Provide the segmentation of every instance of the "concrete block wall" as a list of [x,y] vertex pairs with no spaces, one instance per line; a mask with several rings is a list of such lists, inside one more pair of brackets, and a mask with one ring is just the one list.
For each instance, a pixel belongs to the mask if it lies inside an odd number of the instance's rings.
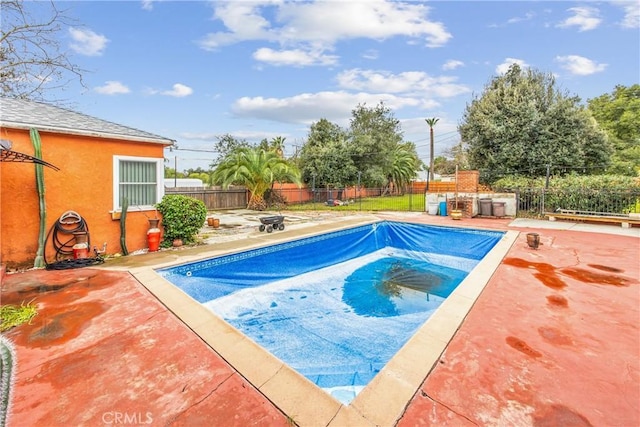
[[[474,193],[458,192],[457,196],[459,205],[463,210],[464,217],[474,217],[480,214],[480,204],[479,199],[491,199],[492,204],[495,202],[505,202],[505,216],[510,217],[515,217],[517,212],[517,203],[515,193]],[[447,210],[452,210],[455,203],[456,192],[448,192],[446,193],[427,193],[426,198],[426,205],[447,201]]]

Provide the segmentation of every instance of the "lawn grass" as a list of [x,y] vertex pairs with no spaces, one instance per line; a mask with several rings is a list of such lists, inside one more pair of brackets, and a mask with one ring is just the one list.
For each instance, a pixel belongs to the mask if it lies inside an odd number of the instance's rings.
[[323,210],[352,211],[416,211],[420,212],[425,210],[425,198],[423,194],[403,194],[405,195],[393,196],[371,197],[367,198],[355,199],[346,204],[338,206],[328,206],[323,202],[288,205],[283,210],[294,211],[306,211],[310,210],[321,211]]

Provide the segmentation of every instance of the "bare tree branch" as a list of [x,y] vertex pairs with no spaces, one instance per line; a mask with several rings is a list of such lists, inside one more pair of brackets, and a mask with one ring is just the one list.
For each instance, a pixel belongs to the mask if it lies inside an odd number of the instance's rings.
[[[66,11],[58,9],[52,0],[49,4],[49,14],[43,18],[31,15],[27,9],[28,3],[21,0],[0,0],[1,23],[0,46],[0,95],[4,96],[27,99],[53,101],[46,98],[46,94],[66,86],[75,79],[84,87],[83,74],[87,72],[70,61],[70,53],[60,46],[60,35],[65,29],[73,25],[73,21],[65,15]],[[38,2],[40,8],[45,3]]]

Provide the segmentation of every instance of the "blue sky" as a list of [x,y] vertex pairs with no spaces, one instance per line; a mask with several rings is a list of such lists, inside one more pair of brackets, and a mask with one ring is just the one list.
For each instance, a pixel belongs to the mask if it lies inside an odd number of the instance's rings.
[[[436,155],[460,141],[456,129],[466,106],[493,77],[503,72],[513,62],[555,75],[560,89],[586,100],[612,91],[615,86],[640,83],[640,1],[567,2],[561,1],[391,1],[383,0],[283,1],[279,0],[251,1],[236,0],[231,2],[177,1],[111,1],[55,2],[77,22],[60,32],[62,47],[69,50],[72,61],[88,71],[84,76],[86,88],[72,82],[60,95],[77,111],[175,139],[180,149],[165,154],[173,162],[177,157],[178,169],[207,167],[217,154],[187,150],[212,150],[217,137],[226,133],[252,142],[284,136],[287,157],[305,143],[310,124],[324,118],[345,127],[359,102],[372,107],[383,101],[401,122],[405,140],[416,143],[420,157],[428,163],[428,128],[425,117],[441,118],[435,129]],[[30,3],[30,7],[44,7],[46,3]]]

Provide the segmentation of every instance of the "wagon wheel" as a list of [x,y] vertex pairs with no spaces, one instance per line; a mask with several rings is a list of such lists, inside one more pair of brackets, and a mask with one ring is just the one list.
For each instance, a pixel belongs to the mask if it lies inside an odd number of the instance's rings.
[[259,227],[259,231],[262,232],[265,230],[265,225],[263,224],[262,223]]
[[283,223],[280,223],[278,227],[280,231],[284,230],[285,226]]
[[273,230],[273,229],[272,225],[268,225],[266,229],[267,233],[271,233]]

